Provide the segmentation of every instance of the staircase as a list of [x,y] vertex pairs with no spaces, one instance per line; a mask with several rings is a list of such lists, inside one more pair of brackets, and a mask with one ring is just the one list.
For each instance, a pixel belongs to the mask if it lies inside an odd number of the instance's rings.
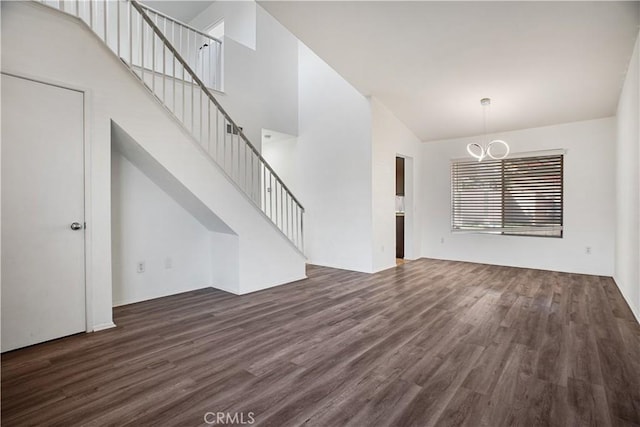
[[212,94],[222,89],[222,42],[214,38],[133,0],[114,0],[60,1],[40,0],[43,4],[78,18],[88,26],[137,78],[140,82],[203,149],[228,178],[300,253],[304,253],[303,215],[305,209]]

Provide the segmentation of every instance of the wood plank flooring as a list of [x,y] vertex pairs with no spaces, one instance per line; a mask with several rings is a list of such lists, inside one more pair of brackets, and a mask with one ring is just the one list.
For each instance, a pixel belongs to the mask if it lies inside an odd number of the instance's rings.
[[2,355],[1,415],[4,426],[48,425],[203,426],[206,412],[238,414],[260,426],[515,426],[640,426],[640,329],[611,278],[424,259],[371,275],[309,265],[309,279],[240,297],[212,289],[196,291],[114,309],[116,329],[70,337]]

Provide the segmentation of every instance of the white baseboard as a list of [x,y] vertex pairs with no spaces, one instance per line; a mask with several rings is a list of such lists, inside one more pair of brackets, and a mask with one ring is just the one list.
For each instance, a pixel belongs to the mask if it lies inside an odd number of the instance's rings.
[[233,289],[229,288],[216,284],[214,285],[208,286],[214,289],[219,290],[236,295],[241,295],[238,291],[238,289]]
[[112,307],[116,307],[133,304],[137,303],[156,299],[193,291],[207,288],[212,286],[208,285],[197,285],[192,287],[188,287],[179,289],[168,290],[164,292],[159,293],[140,296],[123,300],[115,301],[113,302]]
[[93,331],[94,332],[96,332],[112,328],[114,328],[117,326],[112,322],[108,322],[110,323],[106,323],[95,325],[94,324]]
[[236,295],[245,295],[256,292],[268,289],[274,288],[274,287],[286,285],[295,282],[307,279],[306,273],[301,276],[291,277],[280,282],[279,282],[265,286],[262,286],[243,290]]
[[634,311],[634,305],[631,304],[631,300],[627,298],[627,296],[622,290],[617,281],[615,277],[613,277],[613,280],[620,293],[634,316],[637,322],[640,324],[640,310],[638,310],[637,313],[635,309]]

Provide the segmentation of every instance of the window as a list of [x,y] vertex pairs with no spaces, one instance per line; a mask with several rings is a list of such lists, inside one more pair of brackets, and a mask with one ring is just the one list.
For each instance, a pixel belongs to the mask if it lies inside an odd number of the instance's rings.
[[475,232],[512,235],[563,237],[563,154],[542,156],[512,158],[501,160],[481,161],[454,161],[451,166],[452,204],[452,232]]

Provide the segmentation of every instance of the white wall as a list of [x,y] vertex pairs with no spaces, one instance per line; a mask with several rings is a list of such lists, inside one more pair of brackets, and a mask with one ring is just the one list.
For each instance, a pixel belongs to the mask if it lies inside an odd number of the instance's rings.
[[305,215],[306,251],[310,263],[366,272],[373,272],[372,255],[372,190],[371,107],[369,101],[359,93],[331,68],[301,42],[299,48],[299,115],[298,154],[296,164],[298,171],[301,201],[307,210]]
[[251,49],[256,49],[256,41],[257,37],[256,30],[256,16],[258,7],[255,1],[216,1],[188,23],[192,26],[198,28],[204,31],[210,29],[208,28],[224,19],[225,29],[225,37],[233,40]]
[[[513,153],[553,149],[566,149],[564,168],[564,238],[550,238],[494,235],[484,234],[451,234],[450,227],[450,159],[467,157],[466,145],[483,137],[464,138],[425,143],[423,168],[424,202],[423,256],[427,257],[550,270],[611,276],[614,270],[615,220],[615,120],[610,118],[494,134],[489,137],[503,139],[509,143]],[[587,246],[591,247],[592,254],[585,254]]]
[[422,189],[420,178],[422,147],[421,141],[377,99],[368,99],[359,93],[331,68],[305,46],[300,44],[299,64],[300,98],[300,133],[297,139],[276,134],[273,140],[263,143],[263,155],[307,208],[305,220],[307,254],[311,263],[368,272],[378,271],[395,266],[395,157],[399,155],[407,158],[406,243],[406,259],[417,259],[421,253],[420,197]]
[[421,235],[420,213],[422,196],[421,167],[422,159],[422,142],[376,98],[371,98],[372,115],[373,187],[373,269],[376,271],[395,266],[396,229],[395,206],[395,156],[405,157],[405,259],[415,259],[420,257]]
[[[224,59],[224,93],[216,94],[218,100],[257,148],[260,149],[262,128],[266,128],[293,135],[298,134],[298,53],[297,40],[292,34],[254,2],[223,2],[214,3],[190,23],[195,27],[204,30],[221,16],[225,16],[225,34],[223,51]],[[226,16],[245,16],[249,7],[255,8],[254,26],[256,34],[255,50],[247,47],[242,41],[243,37],[232,38],[235,26],[234,20],[228,21]]]
[[298,187],[298,179],[296,169],[297,143],[297,137],[292,135],[288,135],[271,131],[262,131],[272,136],[269,138],[263,138],[262,147],[262,155],[280,178],[285,182],[287,186],[292,192],[297,193]]
[[639,40],[636,44],[629,66],[617,109],[616,177],[616,201],[617,215],[615,280],[630,307],[634,312],[636,318],[640,320],[640,162],[640,111],[639,107],[640,91],[640,78],[639,71],[640,67]]
[[[2,161],[1,163],[2,144],[1,137],[0,140],[0,188],[2,188],[1,181],[1,167]],[[1,205],[1,196],[0,199],[0,233],[1,231],[1,226],[2,222],[1,217],[2,206]],[[1,253],[2,249],[1,244],[1,238],[0,241],[0,260],[1,258]],[[0,113],[0,126],[2,126],[2,122],[1,117],[2,116]],[[1,270],[1,261],[0,264],[0,278],[2,277]],[[0,82],[0,95],[2,92],[2,87]],[[2,13],[0,7],[0,23],[1,21],[1,17]],[[1,315],[0,318],[0,331],[2,330],[1,326]],[[1,291],[0,293],[0,308],[1,306]],[[1,288],[1,278],[0,280],[0,290]],[[0,343],[1,341],[1,336],[0,338]]]
[[[236,286],[230,291],[244,293],[305,278],[304,258],[272,224],[225,176],[200,146],[196,144],[156,100],[109,50],[85,26],[74,19],[33,2],[2,2],[2,70],[35,79],[84,90],[86,95],[87,157],[87,184],[90,197],[87,201],[87,274],[91,328],[98,329],[112,325],[111,220],[111,121],[117,123],[146,151],[210,210],[216,213],[237,235],[238,266]],[[40,55],[24,55],[24,45],[40,46]]]
[[[275,173],[285,184],[294,195],[300,196],[300,190],[297,166],[297,137],[268,130],[263,130],[262,149],[262,155]],[[271,173],[267,172],[263,175],[260,173],[261,187],[268,190],[262,194],[262,205],[265,212],[273,213],[273,217],[278,220],[283,219],[285,224],[297,232],[299,225],[299,216],[295,203],[287,197],[282,197],[281,188]],[[269,134],[273,138],[265,138],[263,134]],[[291,237],[297,238],[295,234]]]
[[[164,167],[145,150],[123,129],[116,123],[112,121],[111,130],[111,138],[113,150],[121,154],[135,167],[144,173],[157,188],[162,190],[172,200],[205,228],[202,232],[208,232],[209,237],[205,239],[208,243],[207,251],[211,252],[210,258],[203,258],[205,266],[199,267],[212,273],[209,282],[213,287],[235,293],[240,292],[239,236],[215,213]],[[136,240],[133,244],[146,247],[142,240],[155,238],[138,232],[135,237],[141,241]],[[114,266],[114,275],[119,274],[122,266]],[[113,218],[113,226],[117,227],[118,218]],[[137,262],[137,260],[129,260],[128,264]],[[177,293],[183,289],[176,289]],[[145,206],[140,209],[147,210]]]
[[[115,149],[112,153],[112,230],[113,306],[121,305],[211,286],[212,250],[209,230],[198,221],[141,171]],[[145,262],[145,272],[137,273],[137,262]]]

